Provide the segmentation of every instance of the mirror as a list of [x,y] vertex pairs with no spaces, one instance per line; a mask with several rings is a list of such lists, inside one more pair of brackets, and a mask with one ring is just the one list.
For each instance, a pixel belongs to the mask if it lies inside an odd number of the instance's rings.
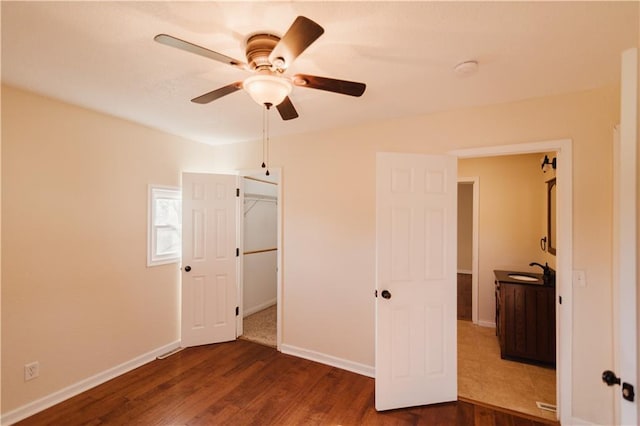
[[556,178],[547,181],[547,224],[548,252],[551,254],[556,255],[556,182]]

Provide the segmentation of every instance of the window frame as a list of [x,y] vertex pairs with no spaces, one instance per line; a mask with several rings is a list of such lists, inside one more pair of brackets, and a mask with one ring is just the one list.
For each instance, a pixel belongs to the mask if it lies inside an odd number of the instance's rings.
[[[182,191],[180,187],[169,186],[150,184],[148,187],[148,212],[147,235],[147,267],[155,266],[173,263],[177,263],[181,261],[181,249],[175,254],[157,254],[157,229],[165,227],[167,225],[159,226],[155,226],[156,208],[156,200],[161,199],[174,199],[180,201],[182,208]],[[181,240],[181,217],[180,221],[177,225]]]

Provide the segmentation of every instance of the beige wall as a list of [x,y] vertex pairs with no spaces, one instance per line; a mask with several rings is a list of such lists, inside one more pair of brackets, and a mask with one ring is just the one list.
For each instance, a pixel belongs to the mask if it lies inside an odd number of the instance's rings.
[[458,272],[463,271],[472,271],[472,244],[473,240],[472,236],[473,230],[473,183],[458,183],[458,209],[457,232],[457,262]]
[[526,272],[541,272],[540,268],[529,267],[530,262],[544,263],[544,254],[540,248],[540,239],[545,233],[544,218],[546,186],[541,181],[540,154],[530,154],[458,160],[458,176],[479,176],[479,276],[478,319],[481,324],[495,324],[494,269],[512,270]]
[[[147,183],[178,184],[180,171],[199,171],[257,167],[261,154],[259,142],[213,148],[194,144],[123,121],[5,87],[2,106],[3,276],[2,313],[3,411],[11,409],[177,339],[177,266],[145,268],[146,188]],[[283,343],[372,366],[374,361],[375,217],[375,153],[379,151],[441,153],[456,149],[564,138],[573,138],[574,178],[574,268],[587,271],[589,286],[574,290],[573,380],[574,416],[597,423],[610,423],[612,412],[611,395],[598,379],[603,368],[611,364],[611,129],[618,119],[618,87],[586,92],[377,123],[372,125],[283,138],[272,138],[272,167],[282,167],[283,197]],[[41,362],[41,378],[31,382],[22,382],[22,365],[35,359]]]
[[[179,185],[181,171],[210,171],[214,153],[211,147],[191,142],[118,119],[7,87],[2,87],[2,387],[2,409],[4,413],[179,339],[178,306],[178,265],[174,264],[146,268],[147,184]],[[23,381],[23,364],[40,361],[40,377],[29,382]]]

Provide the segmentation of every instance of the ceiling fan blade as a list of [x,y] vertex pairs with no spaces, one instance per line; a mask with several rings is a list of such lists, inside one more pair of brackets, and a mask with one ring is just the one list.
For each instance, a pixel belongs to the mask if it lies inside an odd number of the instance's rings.
[[366,88],[366,84],[362,83],[328,78],[303,74],[298,74],[293,77],[293,83],[297,86],[311,88],[338,93],[358,97],[362,95]]
[[324,29],[317,23],[303,16],[298,16],[290,27],[275,47],[269,56],[269,61],[278,68],[283,70],[290,66],[293,61],[308,47],[318,38],[324,33]]
[[299,116],[289,97],[286,97],[283,102],[276,106],[280,115],[283,120],[289,120],[297,118]]
[[203,56],[238,68],[247,70],[249,69],[248,65],[240,61],[222,54],[191,43],[166,34],[158,34],[153,38],[156,42],[185,51]]
[[242,82],[236,82],[222,87],[195,98],[190,101],[199,104],[204,104],[209,103],[215,100],[232,93],[242,88]]

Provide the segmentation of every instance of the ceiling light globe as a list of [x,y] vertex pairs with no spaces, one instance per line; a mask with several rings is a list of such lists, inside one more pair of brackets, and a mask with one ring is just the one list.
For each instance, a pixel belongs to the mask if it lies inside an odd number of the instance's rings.
[[289,95],[292,89],[292,83],[287,79],[270,75],[258,74],[244,79],[243,87],[249,94],[255,102],[262,106],[266,104],[270,104],[276,106],[283,102],[285,98]]

